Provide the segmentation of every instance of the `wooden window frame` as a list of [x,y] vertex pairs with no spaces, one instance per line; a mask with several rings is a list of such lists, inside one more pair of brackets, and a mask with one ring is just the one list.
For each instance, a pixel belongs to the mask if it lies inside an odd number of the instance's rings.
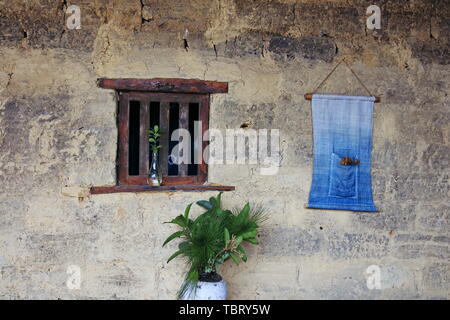
[[[162,185],[195,185],[204,184],[207,180],[208,167],[201,155],[200,159],[201,161],[198,165],[198,173],[194,176],[187,175],[187,168],[188,164],[178,164],[179,176],[169,176],[167,172],[168,168],[167,163],[168,156],[169,112],[169,104],[174,102],[179,104],[179,128],[187,128],[189,122],[188,113],[189,103],[199,103],[199,119],[202,123],[202,129],[201,136],[202,138],[209,127],[209,94],[173,93],[146,92],[138,91],[119,91],[119,115],[118,119],[119,133],[118,158],[117,172],[119,185],[148,185],[149,155],[149,145],[147,141],[147,131],[149,128],[149,110],[150,102],[160,102],[160,112],[159,121],[161,130],[165,132],[163,138],[167,140],[161,144],[162,146],[160,153],[160,167],[162,171]],[[140,122],[139,165],[139,175],[129,175],[129,114],[131,101],[140,101],[140,117],[142,121]],[[207,141],[202,141],[200,150],[194,150],[202,154],[208,143]]]
[[[196,176],[187,176],[187,164],[179,164],[179,173],[181,167],[181,176],[163,176],[162,186],[150,186],[147,181],[149,152],[148,143],[144,143],[143,138],[147,141],[146,134],[150,119],[149,114],[150,102],[160,101],[160,120],[163,115],[164,104],[167,110],[165,116],[168,116],[168,104],[176,101],[179,105],[179,113],[186,112],[190,103],[199,103],[199,118],[202,122],[202,138],[209,127],[210,94],[228,92],[228,82],[206,81],[195,79],[164,78],[142,79],[109,79],[101,78],[96,81],[99,87],[107,89],[114,89],[118,95],[118,134],[117,182],[116,186],[97,186],[91,187],[91,194],[98,194],[124,192],[187,191],[228,191],[235,190],[234,186],[228,186],[213,184],[207,184],[208,176],[208,167],[203,158],[203,153],[209,141],[201,141],[201,159]],[[139,176],[130,176],[128,170],[128,163],[129,111],[130,101],[140,101],[141,120],[140,124],[139,163]],[[189,125],[188,117],[180,116],[179,127],[184,128]],[[166,161],[164,155],[166,150],[162,147],[160,161]],[[161,129],[168,134],[168,128]],[[165,121],[166,125],[169,126],[169,121]],[[142,118],[142,113],[147,115]]]

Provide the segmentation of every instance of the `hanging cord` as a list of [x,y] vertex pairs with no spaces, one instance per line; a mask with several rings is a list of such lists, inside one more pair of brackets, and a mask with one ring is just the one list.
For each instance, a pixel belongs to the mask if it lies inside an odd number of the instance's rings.
[[320,89],[323,84],[325,83],[343,61],[347,67],[352,73],[358,81],[367,92],[370,95],[368,96],[373,96],[369,89],[368,89],[357,75],[350,66],[344,58],[338,63],[336,65],[320,84],[318,86],[315,90],[313,90],[312,94],[316,93],[318,89]]
[[343,60],[346,65],[350,70],[355,77],[367,92],[370,95],[368,96],[373,96],[369,89],[368,89],[357,75],[350,66],[345,60],[345,59]]
[[344,60],[344,59],[342,60],[332,69],[322,82],[318,85],[316,89],[314,89],[312,93],[316,93],[319,88],[323,85],[334,72],[337,68]]

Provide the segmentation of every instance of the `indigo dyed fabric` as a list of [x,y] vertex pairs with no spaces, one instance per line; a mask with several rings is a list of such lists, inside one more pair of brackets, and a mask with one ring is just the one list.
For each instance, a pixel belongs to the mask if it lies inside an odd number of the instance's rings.
[[[310,192],[308,207],[313,208],[361,211],[377,211],[372,199],[371,174],[372,120],[374,97],[313,94],[312,101],[313,135],[314,145],[314,163],[312,184]],[[354,163],[346,166],[344,158],[351,159]]]

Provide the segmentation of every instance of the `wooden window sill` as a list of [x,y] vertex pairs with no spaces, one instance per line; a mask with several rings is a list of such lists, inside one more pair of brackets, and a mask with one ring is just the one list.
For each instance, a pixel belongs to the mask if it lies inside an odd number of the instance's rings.
[[90,188],[90,194],[98,194],[121,193],[130,192],[134,193],[149,192],[163,192],[186,191],[198,192],[207,191],[231,191],[235,190],[235,186],[213,185],[165,185],[161,186],[139,185],[118,185],[114,186],[94,186]]

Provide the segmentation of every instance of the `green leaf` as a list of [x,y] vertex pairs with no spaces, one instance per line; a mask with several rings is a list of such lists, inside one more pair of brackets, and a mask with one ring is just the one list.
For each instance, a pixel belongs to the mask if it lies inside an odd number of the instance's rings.
[[226,251],[220,256],[219,256],[215,263],[216,265],[220,265],[221,264],[226,260],[229,258],[230,254],[228,251]]
[[230,256],[234,262],[238,265],[240,264],[240,260],[239,259],[235,254],[230,252]]
[[223,192],[220,192],[216,198],[217,206],[219,208],[221,208],[221,196]]
[[212,209],[212,205],[209,201],[203,200],[199,201],[197,201],[196,204],[208,210]]
[[243,237],[242,236],[238,236],[235,241],[237,246],[239,246],[242,241],[243,241]]
[[187,222],[188,220],[188,218],[191,207],[193,203],[190,203],[186,208],[184,213],[184,217]]
[[238,251],[242,253],[242,259],[245,263],[247,261],[248,257],[248,256],[246,252],[243,248],[243,247],[239,245],[237,248]]
[[157,143],[155,142],[157,141],[153,138],[149,138],[149,142]]
[[240,217],[245,221],[248,217],[250,210],[250,206],[248,202],[244,207],[239,214]]
[[197,282],[199,278],[199,274],[197,270],[193,270],[189,272],[187,276],[187,280],[195,282],[196,280]]
[[209,201],[212,206],[214,207],[218,207],[216,198],[214,197],[210,197]]
[[[247,203],[241,211],[235,216],[234,220],[234,224],[235,226],[239,226],[238,229],[238,230],[242,228],[248,220],[249,213],[250,211],[250,207],[248,203]],[[245,230],[241,230],[242,233]]]
[[178,248],[181,250],[187,250],[187,249],[189,246],[189,242],[186,241],[184,242],[179,243]]
[[179,215],[174,219],[169,222],[164,222],[166,223],[170,223],[178,225],[183,228],[187,227],[187,222],[184,217],[185,216]]
[[159,131],[159,126],[157,125],[154,126],[154,131],[157,132]]
[[230,240],[230,236],[229,232],[227,228],[225,228],[224,231],[224,235],[225,247]]
[[171,260],[172,260],[179,255],[184,253],[184,250],[179,250],[177,251],[173,254],[171,255],[167,261],[168,264]]
[[163,244],[163,247],[169,242],[176,238],[180,237],[184,235],[186,235],[188,234],[184,231],[179,231],[177,232],[176,232],[171,235],[167,238]]
[[253,231],[246,232],[240,235],[244,240],[247,240],[251,238],[255,238],[257,234],[257,231],[255,230],[251,230]]
[[245,241],[247,241],[253,244],[259,244],[259,241],[255,238],[248,238],[250,239],[245,239]]

